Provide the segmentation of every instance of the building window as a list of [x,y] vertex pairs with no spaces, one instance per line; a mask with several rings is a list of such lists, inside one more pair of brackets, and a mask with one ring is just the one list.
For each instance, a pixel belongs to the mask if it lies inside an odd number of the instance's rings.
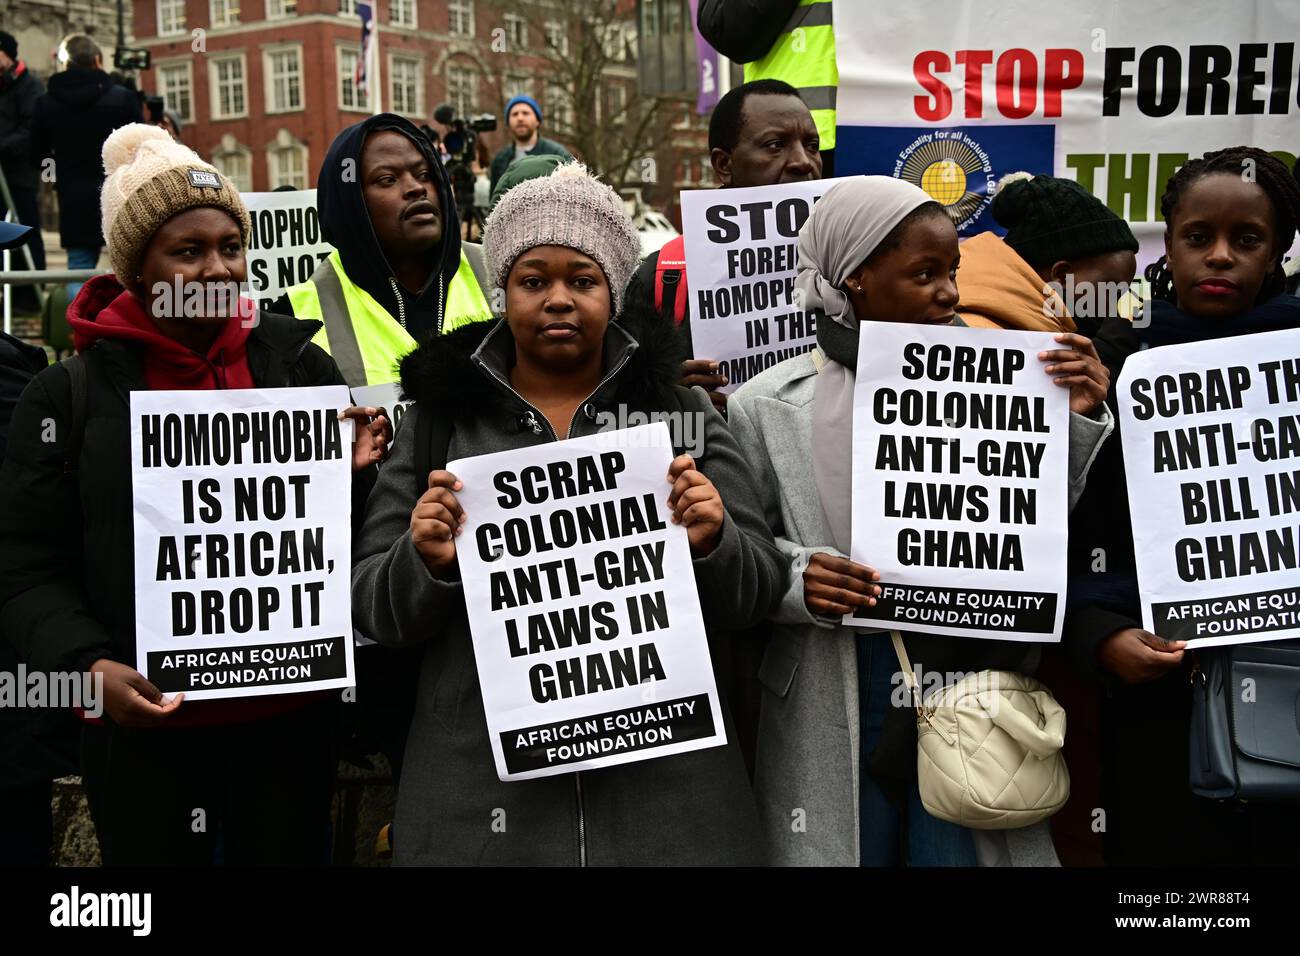
[[239,24],[240,4],[239,0],[210,0],[210,25],[215,28],[235,25]]
[[545,34],[547,46],[562,56],[568,56],[568,39],[564,24],[557,21],[545,21]]
[[339,14],[343,16],[353,16],[357,15],[356,4],[357,0],[339,0]]
[[265,55],[266,99],[268,113],[293,111],[303,109],[301,47],[267,51]]
[[421,95],[421,60],[397,56],[392,56],[390,62],[391,92],[391,106],[394,113],[422,116]]
[[473,0],[449,0],[448,6],[449,10],[449,33],[468,36],[474,36],[474,7]]
[[390,21],[392,25],[410,28],[416,27],[416,0],[390,0],[389,4],[390,10]]
[[278,19],[296,15],[297,9],[297,0],[266,0],[266,15],[268,19]]
[[506,14],[504,18],[506,36],[508,48],[514,51],[524,50],[527,46],[527,22],[523,17],[512,14]]
[[502,91],[504,98],[508,100],[519,95],[533,96],[534,83],[532,77],[525,74],[506,74]]
[[159,65],[158,70],[159,89],[164,99],[164,108],[173,112],[185,123],[192,122],[194,118],[192,102],[192,63],[188,62]]
[[627,34],[621,24],[610,24],[606,26],[604,52],[607,59],[616,62],[625,62],[627,58],[629,39]]
[[307,150],[305,146],[290,135],[287,130],[281,129],[267,150],[268,164],[268,189],[273,190],[280,186],[287,185],[299,189],[307,189]]
[[477,74],[472,68],[449,64],[447,68],[447,99],[454,108],[457,117],[467,117],[474,109],[477,102]]
[[213,165],[234,184],[240,192],[252,192],[252,171],[251,152],[245,147],[235,141],[233,136],[226,134],[222,139],[221,145],[214,151],[212,159]]
[[158,36],[176,35],[185,32],[185,0],[157,0],[157,12]]
[[568,129],[572,124],[572,112],[570,95],[565,88],[557,84],[548,83],[546,87],[546,101],[544,105],[548,123],[563,129]]
[[246,79],[245,58],[241,55],[214,59],[210,64],[211,115],[214,120],[238,118],[247,115]]
[[649,38],[656,37],[659,31],[658,8],[657,0],[642,0],[641,9],[641,32],[644,37]]
[[339,47],[337,53],[339,80],[339,100],[341,109],[368,112],[370,108],[367,96],[363,90],[358,89],[356,81],[356,70],[361,51],[356,47]]
[[679,0],[666,0],[663,9],[663,31],[664,35],[680,34],[684,31],[683,3]]
[[627,103],[627,87],[618,83],[611,83],[605,90],[605,120],[612,125],[622,125],[625,119]]

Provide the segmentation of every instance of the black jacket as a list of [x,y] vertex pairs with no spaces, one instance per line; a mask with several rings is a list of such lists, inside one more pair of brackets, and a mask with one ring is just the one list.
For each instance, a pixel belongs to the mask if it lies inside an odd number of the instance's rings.
[[761,59],[770,50],[799,4],[799,0],[700,0],[697,23],[701,34],[714,49],[736,62],[746,63]]
[[[418,430],[429,426],[431,410],[452,418],[449,459],[540,445],[555,439],[542,417],[506,384],[515,349],[507,325],[479,322],[426,342],[402,362],[402,389],[415,400],[367,505],[366,521],[354,547],[353,614],[355,627],[389,646],[421,648],[420,684],[402,772],[395,821],[397,864],[611,865],[756,864],[762,858],[757,815],[733,727],[728,727],[728,745],[591,771],[502,783],[494,769],[463,590],[458,581],[434,581],[410,542],[410,514],[418,496],[413,448]],[[697,465],[718,487],[728,514],[715,552],[692,562],[704,621],[710,628],[746,625],[761,618],[780,595],[785,567],[762,518],[743,457],[723,421],[700,390],[673,389],[680,365],[673,338],[655,319],[626,314],[605,333],[604,356],[607,378],[575,417],[572,434],[589,435],[598,430],[603,412],[682,410],[704,427]],[[492,833],[493,815],[509,820],[504,832]],[[716,673],[720,653],[710,633]]]
[[100,194],[104,178],[101,148],[112,131],[124,125],[141,120],[139,100],[131,91],[116,84],[103,70],[75,68],[51,76],[47,92],[36,101],[32,131],[31,158],[37,164],[50,155],[55,158],[55,182],[60,204],[60,233],[63,247],[103,247],[104,241],[101,231]]
[[[375,115],[342,131],[332,143],[324,159],[317,181],[317,205],[323,238],[338,250],[346,274],[395,318],[404,311],[408,332],[418,341],[438,328],[439,310],[445,307],[446,292],[460,265],[460,223],[449,176],[425,135],[411,122],[393,113]],[[361,154],[365,139],[372,131],[395,130],[409,137],[428,161],[442,212],[442,240],[429,254],[434,267],[424,288],[413,294],[398,282],[378,240],[365,203],[361,179]],[[294,315],[287,295],[272,304],[273,312]],[[404,309],[397,307],[399,295]]]
[[36,190],[39,185],[38,170],[31,162],[30,145],[36,100],[45,92],[41,81],[29,71],[23,63],[20,74],[17,67],[0,76],[0,165],[11,189]]
[[[101,656],[135,666],[134,566],[129,404],[130,392],[145,389],[142,346],[102,338],[83,354],[87,375],[87,417],[80,459],[71,475],[64,474],[70,440],[71,392],[69,375],[57,365],[40,372],[23,394],[13,418],[8,454],[0,473],[0,630],[34,671],[84,671]],[[257,388],[344,384],[333,360],[310,341],[320,324],[262,313],[247,342],[247,362]],[[41,440],[51,434],[46,422],[53,422],[53,441]]]

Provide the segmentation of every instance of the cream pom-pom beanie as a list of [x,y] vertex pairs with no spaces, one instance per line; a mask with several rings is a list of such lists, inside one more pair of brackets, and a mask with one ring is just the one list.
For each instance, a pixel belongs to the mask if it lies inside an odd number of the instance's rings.
[[185,145],[176,142],[162,128],[135,122],[115,130],[103,144],[102,155],[106,178],[101,192],[102,229],[114,271],[122,284],[131,283],[137,272],[141,256],[158,227],[172,217],[195,207],[214,207],[227,212],[238,223],[245,246],[250,237],[250,218],[235,185]]

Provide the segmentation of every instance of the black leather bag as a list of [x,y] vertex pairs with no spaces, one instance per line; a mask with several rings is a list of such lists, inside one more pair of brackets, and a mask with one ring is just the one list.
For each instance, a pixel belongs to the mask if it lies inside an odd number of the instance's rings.
[[1198,667],[1193,673],[1193,701],[1189,761],[1191,790],[1206,798],[1277,802],[1300,802],[1300,639],[1209,649],[1198,654]]

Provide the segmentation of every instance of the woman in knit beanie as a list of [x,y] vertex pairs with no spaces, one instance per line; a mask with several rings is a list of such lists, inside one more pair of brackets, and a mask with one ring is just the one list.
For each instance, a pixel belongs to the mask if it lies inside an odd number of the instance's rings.
[[[333,695],[290,694],[207,701],[168,698],[137,670],[130,406],[132,392],[326,386],[344,384],[334,361],[309,341],[321,324],[258,313],[237,291],[244,277],[249,218],[237,191],[220,173],[158,127],[134,124],[116,130],[104,145],[103,229],[115,272],[88,281],[68,311],[79,356],[41,372],[25,391],[13,415],[0,489],[0,628],[34,670],[95,674],[103,718],[83,727],[83,779],[105,864],[320,863],[334,776]],[[357,428],[352,462],[358,496],[368,491],[387,440],[386,424],[377,409],[350,408],[341,413],[370,423]],[[187,577],[201,583],[212,573],[212,561],[189,561]],[[286,627],[273,640],[292,639]]]
[[[484,242],[497,323],[477,323],[427,341],[401,363],[402,392],[414,401],[403,420],[403,436],[380,475],[354,548],[353,609],[355,627],[384,645],[425,647],[415,716],[407,738],[394,825],[394,860],[398,865],[471,864],[619,865],[756,863],[760,858],[756,811],[734,731],[724,746],[592,770],[583,756],[547,758],[547,747],[527,751],[555,775],[503,783],[496,771],[480,684],[502,679],[477,669],[457,551],[475,547],[476,531],[459,504],[460,481],[446,462],[584,436],[663,414],[676,425],[675,457],[658,501],[659,517],[685,526],[705,625],[730,629],[754,624],[769,611],[782,585],[782,561],[761,515],[739,450],[705,392],[675,387],[680,362],[673,329],[640,304],[621,314],[625,285],[640,256],[637,235],[616,193],[575,164],[517,185],[504,195],[487,221]],[[573,696],[573,679],[554,676],[560,666],[606,667],[604,655],[630,653],[625,634],[597,641],[562,636],[560,648],[535,648],[529,679],[552,681],[552,695]],[[587,713],[638,710],[663,674],[641,670],[632,682],[579,687]]]

